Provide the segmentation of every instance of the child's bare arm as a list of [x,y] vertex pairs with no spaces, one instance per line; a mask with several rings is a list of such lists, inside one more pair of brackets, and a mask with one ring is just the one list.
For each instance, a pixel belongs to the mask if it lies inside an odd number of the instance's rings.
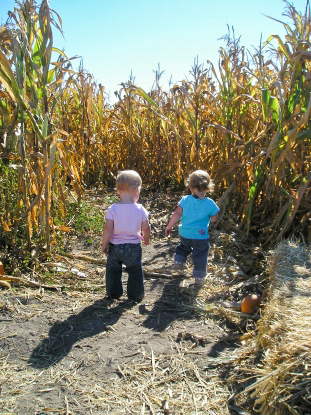
[[142,229],[143,241],[144,245],[148,245],[149,244],[150,234],[150,228],[149,221],[147,220],[142,222]]
[[165,229],[165,235],[167,236],[169,235],[172,228],[180,219],[182,215],[182,209],[179,205],[174,212],[166,228]]
[[216,222],[218,218],[218,213],[215,215],[210,217],[211,222]]
[[107,254],[109,249],[109,241],[114,229],[114,224],[113,220],[107,219],[106,220],[106,221],[103,232],[102,241],[102,252]]

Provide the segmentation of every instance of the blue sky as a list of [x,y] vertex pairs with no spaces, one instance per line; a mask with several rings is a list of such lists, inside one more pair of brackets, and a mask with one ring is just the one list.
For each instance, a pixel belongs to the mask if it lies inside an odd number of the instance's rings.
[[[234,28],[236,37],[241,36],[241,44],[252,50],[259,45],[261,34],[264,41],[271,34],[285,35],[282,25],[268,18],[263,14],[288,22],[289,18],[282,16],[286,4],[281,0],[103,0],[51,0],[50,5],[62,18],[65,39],[54,29],[54,46],[64,50],[69,57],[76,55],[83,57],[84,66],[94,77],[97,82],[105,86],[106,92],[112,96],[114,91],[120,88],[120,83],[128,80],[132,71],[136,84],[147,90],[151,88],[155,78],[154,72],[160,63],[160,69],[165,71],[160,82],[164,89],[168,89],[168,81],[171,77],[174,84],[188,76],[195,59],[198,55],[198,62],[204,64],[209,60],[218,65],[218,49],[226,44],[220,38],[228,33],[227,25]],[[1,0],[0,22],[5,23],[8,10],[13,10],[15,4],[14,0]],[[295,0],[291,2],[298,11],[305,11],[306,0]],[[73,65],[78,66],[79,60]]]

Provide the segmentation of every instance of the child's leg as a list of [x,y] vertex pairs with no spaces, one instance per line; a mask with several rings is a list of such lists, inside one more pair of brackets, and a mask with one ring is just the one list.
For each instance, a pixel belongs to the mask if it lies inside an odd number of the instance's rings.
[[140,301],[144,298],[144,278],[142,266],[142,249],[140,244],[127,244],[124,254],[123,260],[126,267],[126,271],[128,272],[127,293],[128,298],[133,300]]
[[114,299],[117,299],[121,297],[123,293],[122,278],[122,262],[119,257],[118,249],[117,245],[109,244],[109,249],[106,267],[106,288],[107,296]]
[[194,240],[193,242],[193,246],[192,257],[194,266],[193,275],[196,279],[196,283],[203,283],[206,273],[207,262],[209,247],[209,240]]
[[174,264],[177,265],[183,265],[186,263],[187,257],[190,254],[192,250],[191,245],[191,240],[186,239],[181,237],[180,243],[177,246],[175,251],[174,260]]

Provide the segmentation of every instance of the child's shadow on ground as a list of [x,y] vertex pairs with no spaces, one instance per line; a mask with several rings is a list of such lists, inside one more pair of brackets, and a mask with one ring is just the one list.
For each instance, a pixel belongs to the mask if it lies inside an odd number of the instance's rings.
[[[164,331],[173,321],[178,320],[193,319],[193,313],[192,309],[199,291],[201,287],[194,285],[191,287],[182,287],[181,284],[184,278],[182,277],[178,277],[165,284],[160,298],[155,302],[152,311],[147,311],[144,305],[140,305],[139,309],[141,314],[149,314],[143,324],[144,327],[160,332]],[[154,285],[158,284],[155,280]]]
[[105,331],[109,330],[109,326],[114,325],[120,318],[123,312],[133,307],[133,303],[127,300],[121,302],[114,307],[110,309],[111,300],[105,299],[97,301],[92,305],[85,308],[78,314],[69,316],[67,320],[54,323],[49,332],[48,336],[40,342],[38,346],[33,351],[28,361],[31,366],[35,368],[47,368],[57,363],[69,353],[74,344],[84,338],[91,337]]

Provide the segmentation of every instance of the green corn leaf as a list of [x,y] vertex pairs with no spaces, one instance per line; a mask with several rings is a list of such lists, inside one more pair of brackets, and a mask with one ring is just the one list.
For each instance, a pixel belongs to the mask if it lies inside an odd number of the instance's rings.
[[53,70],[49,70],[48,74],[47,83],[50,83],[54,80],[55,76],[55,69],[51,69]]
[[250,199],[254,199],[256,192],[257,186],[258,188],[258,184],[256,181],[255,184],[250,188],[250,192],[249,195]]
[[270,96],[270,91],[267,89],[262,89],[262,113],[263,121],[266,122],[267,120],[269,110]]
[[261,165],[256,169],[255,174],[255,179],[253,184],[250,189],[249,196],[249,201],[246,210],[246,218],[248,229],[249,229],[253,211],[253,206],[262,186],[264,182],[265,178],[265,173],[264,169]]
[[134,87],[133,92],[142,97],[155,108],[158,110],[159,108],[158,106],[152,99],[142,88],[138,87]]
[[1,99],[0,104],[2,108],[3,109],[7,110],[8,106],[8,105],[6,101],[2,101]]
[[272,110],[272,117],[276,125],[278,124],[279,120],[279,107],[278,98],[276,97],[270,97],[269,104],[269,108],[273,109]]
[[42,134],[44,140],[47,136],[48,134],[48,114],[46,114],[44,118],[44,119]]

